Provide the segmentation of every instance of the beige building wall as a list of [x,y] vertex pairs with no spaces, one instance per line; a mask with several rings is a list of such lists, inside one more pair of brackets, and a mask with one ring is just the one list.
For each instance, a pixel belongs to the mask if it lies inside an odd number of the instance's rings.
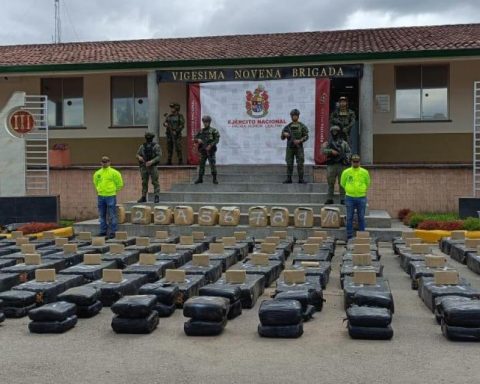
[[[395,84],[394,73],[395,63],[381,64],[376,64],[374,71],[374,95],[390,95],[390,112],[380,112],[375,108],[374,113],[374,163],[420,163],[425,162],[448,163],[472,163],[473,82],[480,79],[478,68],[480,62],[476,60],[455,60],[453,61],[442,61],[450,64],[449,98],[449,121],[439,122],[395,122]],[[441,62],[420,62],[424,64]]]

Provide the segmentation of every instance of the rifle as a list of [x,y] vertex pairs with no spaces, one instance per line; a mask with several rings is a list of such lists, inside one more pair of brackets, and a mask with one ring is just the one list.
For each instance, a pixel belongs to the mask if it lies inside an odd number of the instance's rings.
[[294,141],[295,140],[293,137],[291,129],[289,125],[288,125],[284,128],[283,132],[287,132],[289,135],[287,138],[287,147],[290,148],[300,147],[302,144],[303,143],[297,144],[295,144]]
[[208,157],[210,154],[214,154],[217,150],[217,148],[215,144],[214,143],[208,151],[206,148],[209,144],[207,141],[208,138],[206,134],[207,133],[202,130],[200,131],[199,131],[195,138],[196,140],[199,139],[203,142],[202,143],[198,143],[198,150],[201,154],[205,153]]
[[336,141],[332,140],[330,140],[329,145],[330,148],[338,152],[339,154],[338,156],[334,157],[335,160],[339,160],[338,162],[344,165],[349,165],[350,161],[349,157],[347,155],[344,151],[341,146],[338,146]]
[[163,124],[163,126],[167,128],[167,136],[169,133],[173,136],[177,136],[178,133],[177,130],[173,129],[170,124],[168,120],[168,117],[171,115],[168,113],[164,113],[165,121]]

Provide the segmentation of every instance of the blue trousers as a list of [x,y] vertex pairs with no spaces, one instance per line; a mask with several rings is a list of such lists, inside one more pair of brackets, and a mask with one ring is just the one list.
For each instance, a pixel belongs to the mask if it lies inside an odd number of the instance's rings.
[[[116,196],[98,196],[98,207],[100,226],[100,234],[106,235],[109,234],[114,234],[117,230],[116,200]],[[110,231],[108,231],[108,227],[110,227]]]
[[347,239],[353,238],[353,224],[354,214],[356,210],[358,220],[359,230],[364,232],[365,228],[365,214],[367,201],[367,197],[354,197],[346,196],[345,201],[347,212],[346,218],[347,220],[346,225],[347,235]]

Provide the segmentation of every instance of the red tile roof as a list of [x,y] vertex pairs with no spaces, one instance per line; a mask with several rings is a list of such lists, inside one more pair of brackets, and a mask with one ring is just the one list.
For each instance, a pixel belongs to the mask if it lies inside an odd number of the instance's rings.
[[450,50],[480,50],[480,24],[455,25],[349,30],[314,32],[267,34],[182,38],[137,40],[28,45],[0,46],[0,67],[29,66],[48,65],[84,64],[133,63],[151,63],[214,60],[233,60],[255,58],[301,57],[329,55],[350,55],[359,57],[368,54],[388,54],[402,52],[419,53]]

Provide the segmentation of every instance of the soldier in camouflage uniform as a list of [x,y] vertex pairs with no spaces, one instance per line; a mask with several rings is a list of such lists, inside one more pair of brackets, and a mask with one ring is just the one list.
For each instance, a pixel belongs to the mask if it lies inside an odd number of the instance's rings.
[[183,115],[179,113],[180,107],[179,103],[172,103],[169,105],[171,110],[170,114],[166,115],[166,119],[163,125],[166,127],[167,149],[168,154],[168,158],[167,165],[172,165],[172,161],[173,149],[175,147],[176,152],[179,165],[183,164],[182,149],[182,131],[185,125],[185,120]]
[[294,160],[296,158],[299,181],[298,182],[302,184],[305,183],[304,176],[304,154],[303,143],[308,140],[308,128],[302,123],[298,121],[300,113],[298,109],[293,109],[290,113],[292,122],[283,128],[281,135],[281,139],[283,140],[287,139],[286,155],[287,171],[287,177],[284,183],[292,183],[292,179]]
[[327,172],[328,194],[325,204],[333,204],[333,200],[335,181],[338,180],[338,182],[340,193],[340,203],[345,205],[345,190],[340,184],[341,175],[344,169],[347,168],[350,162],[351,152],[350,147],[341,134],[341,130],[339,126],[331,126],[330,131],[330,136],[327,142],[322,144],[322,153],[327,156]]
[[194,138],[194,142],[198,144],[198,149],[200,153],[200,160],[198,177],[194,184],[202,183],[205,170],[205,165],[208,158],[210,166],[214,184],[218,184],[216,166],[216,158],[215,154],[217,149],[216,147],[219,142],[220,136],[218,130],[210,126],[211,122],[211,117],[207,115],[202,117],[202,121],[205,127],[197,133]]
[[345,141],[351,145],[351,138],[350,136],[351,130],[356,120],[356,116],[354,111],[348,108],[348,101],[347,97],[343,96],[339,98],[339,107],[331,114],[330,119],[330,126],[340,126],[340,134]]
[[158,171],[157,166],[160,160],[161,154],[161,150],[158,143],[153,142],[155,135],[148,131],[145,135],[146,142],[139,146],[136,156],[139,162],[140,173],[142,180],[142,196],[138,201],[139,203],[146,202],[146,199],[148,191],[148,182],[150,176],[151,182],[154,188],[154,202],[158,204],[160,190],[158,178]]

